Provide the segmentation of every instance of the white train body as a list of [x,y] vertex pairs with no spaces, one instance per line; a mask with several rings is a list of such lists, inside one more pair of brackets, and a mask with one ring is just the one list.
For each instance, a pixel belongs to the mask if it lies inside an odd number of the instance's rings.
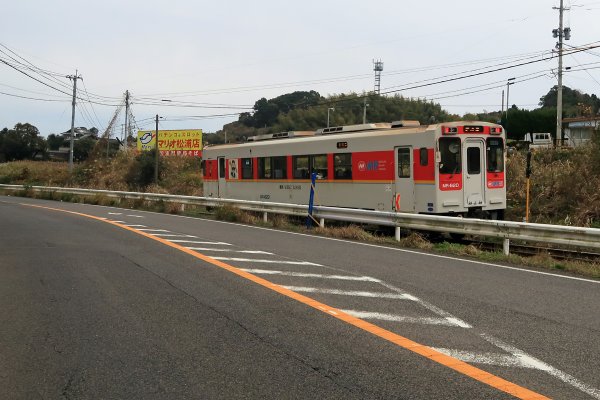
[[369,124],[321,129],[315,132],[289,132],[255,137],[245,143],[210,146],[204,149],[204,196],[261,201],[300,204],[308,204],[311,172],[317,174],[315,189],[315,205],[416,213],[473,216],[501,219],[506,207],[505,150],[505,132],[500,125],[482,122],[464,121],[422,126],[413,121],[401,121],[391,124]]

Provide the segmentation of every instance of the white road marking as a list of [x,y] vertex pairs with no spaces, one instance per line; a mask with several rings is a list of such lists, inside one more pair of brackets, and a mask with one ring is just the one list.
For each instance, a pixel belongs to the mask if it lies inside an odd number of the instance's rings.
[[137,224],[138,225],[129,224],[124,225],[128,227],[140,228],[144,228],[146,227],[145,225],[141,225]]
[[[480,334],[491,343],[511,353],[513,356],[504,356],[491,354],[487,355],[493,357],[489,360],[494,359],[508,363],[517,356],[521,367],[539,369],[588,394],[595,398],[600,400],[600,390],[590,386],[578,380],[574,377],[559,370],[529,355],[518,349],[504,343],[497,339],[485,334]],[[221,221],[211,221],[214,222],[242,226],[246,228],[260,229],[303,236],[319,240],[323,239],[349,243],[395,251],[416,254],[422,256],[453,260],[462,262],[487,266],[528,273],[532,273],[557,278],[581,281],[589,283],[600,284],[600,280],[589,279],[538,271],[485,262],[435,254],[430,254],[412,250],[394,248],[366,243],[357,243],[342,239],[317,237],[306,234],[290,232],[283,232],[279,230],[259,227],[255,227]],[[456,321],[469,327],[471,326],[467,324],[441,309],[423,301],[418,301],[423,305],[433,311],[442,315],[448,315],[448,317],[439,319],[433,318],[428,319],[396,316],[394,320],[401,320],[405,322],[422,322],[426,320],[433,322],[445,321],[451,325],[456,326]],[[364,315],[365,320],[369,316],[375,315],[382,316],[390,316],[385,314],[363,312],[350,310],[344,312]],[[477,357],[481,360],[485,360],[485,354],[469,354],[462,351],[463,356]],[[264,271],[261,273],[278,273],[282,271],[252,270],[248,272]],[[194,243],[185,240],[170,240],[174,242],[181,242]],[[389,288],[392,286],[379,281],[384,286]],[[193,217],[180,216],[175,217],[191,219]],[[283,273],[280,275],[295,274],[300,273]],[[262,262],[274,262],[267,260],[262,260]],[[308,263],[312,265],[322,266],[318,264]],[[404,292],[397,288],[398,293]],[[186,234],[185,237],[195,237]],[[107,218],[99,217],[105,221]],[[124,221],[112,221],[122,223]],[[439,350],[454,351],[446,349]],[[230,244],[220,243],[226,245]]]
[[472,352],[454,349],[439,348],[433,347],[431,348],[449,356],[465,362],[492,365],[506,367],[510,367],[531,368],[538,369],[537,367],[527,363],[522,362],[520,359],[511,354],[485,353]]
[[224,261],[244,262],[267,263],[285,264],[298,265],[322,266],[322,265],[314,263],[303,261],[284,261],[280,260],[260,259],[233,258],[223,257],[211,257],[214,259]]
[[113,220],[107,220],[110,222],[123,224],[127,223],[125,221]]
[[142,231],[146,231],[163,232],[170,232],[170,231],[163,229],[157,229],[149,228],[143,229],[141,228],[137,230]]
[[122,213],[118,212],[120,213],[114,212],[108,212],[108,215],[122,215]]
[[248,254],[256,254],[273,255],[273,253],[268,252],[264,251],[248,250],[239,250],[223,249],[211,248],[191,247],[185,247],[192,250],[202,251],[223,252],[243,253]]
[[521,350],[514,347],[488,334],[483,333],[479,335],[489,342],[502,349],[510,353],[522,363],[532,368],[539,369],[583,392],[597,399],[600,399],[600,390],[580,381],[576,378],[546,363],[527,354]]
[[397,322],[421,324],[436,325],[457,326],[463,328],[471,328],[471,326],[463,322],[459,325],[450,318],[417,317],[411,317],[393,314],[389,314],[374,312],[370,312],[351,310],[340,310],[343,312],[361,319],[373,319]]
[[200,241],[184,240],[169,240],[170,242],[177,243],[184,243],[203,244],[207,244],[222,245],[231,246],[231,244],[223,242]]
[[335,289],[326,289],[310,287],[288,286],[282,286],[290,290],[297,292],[313,293],[330,294],[348,296],[379,298],[397,299],[406,300],[415,300],[414,296],[400,294],[394,293],[372,292],[364,291],[347,291]]
[[[344,239],[333,238],[313,235],[296,232],[288,232],[270,228],[245,225],[233,222],[219,221],[210,221],[217,223],[234,225],[246,228],[270,231],[285,234],[301,236],[321,241],[326,240],[341,242],[350,244],[377,248],[387,250],[407,253],[419,255],[425,257],[431,257],[456,261],[499,268],[527,273],[539,274],[556,278],[574,280],[597,284],[600,284],[600,280],[596,280],[564,275],[515,267],[481,261],[429,253],[406,249],[389,247],[376,244],[355,242]],[[174,217],[192,219],[196,217],[180,216],[174,215]]]
[[381,281],[378,279],[366,276],[354,276],[332,275],[328,275],[312,273],[293,272],[259,269],[241,269],[244,271],[255,274],[277,275],[308,278],[331,279],[338,280],[359,281],[374,282],[378,283]]
[[144,218],[144,216],[136,215],[125,215],[128,217],[140,218]]
[[[471,328],[471,325],[459,319],[450,313],[436,306],[421,299],[417,298],[415,301],[425,308],[436,314],[449,320],[453,320],[457,325],[466,328]],[[405,291],[392,285],[385,282],[380,282],[382,286],[383,286],[398,293],[407,294]]]
[[187,237],[196,238],[196,236],[183,234],[152,234],[153,236],[162,237]]

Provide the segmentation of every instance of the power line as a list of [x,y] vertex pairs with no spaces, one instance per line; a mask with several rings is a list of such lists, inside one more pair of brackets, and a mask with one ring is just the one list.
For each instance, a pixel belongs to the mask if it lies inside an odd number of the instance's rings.
[[20,98],[24,99],[40,101],[51,102],[69,102],[69,99],[62,100],[54,99],[48,99],[36,98],[8,93],[2,92],[0,92],[0,94],[8,96]]

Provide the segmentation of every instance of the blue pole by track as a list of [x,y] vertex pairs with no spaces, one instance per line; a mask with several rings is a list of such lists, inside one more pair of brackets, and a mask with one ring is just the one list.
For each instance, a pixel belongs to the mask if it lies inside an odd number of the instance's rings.
[[314,171],[311,175],[311,184],[310,191],[309,206],[308,215],[306,219],[306,226],[309,230],[311,228],[313,220],[312,218],[314,199],[314,192],[316,181],[316,175],[317,175]]

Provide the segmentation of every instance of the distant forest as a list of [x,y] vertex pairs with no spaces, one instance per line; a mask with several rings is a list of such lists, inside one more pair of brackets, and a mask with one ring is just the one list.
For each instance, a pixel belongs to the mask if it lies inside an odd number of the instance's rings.
[[[533,110],[518,109],[514,104],[508,109],[508,116],[500,110],[460,116],[448,113],[439,104],[424,100],[407,98],[400,95],[388,96],[379,96],[371,93],[363,94],[354,93],[334,95],[325,97],[314,91],[298,91],[286,94],[270,99],[262,98],[255,102],[252,113],[242,113],[238,120],[225,126],[215,134],[205,135],[205,140],[211,143],[223,143],[226,135],[228,142],[244,141],[248,137],[260,134],[289,131],[312,130],[326,127],[329,113],[329,126],[336,126],[362,123],[366,100],[366,122],[390,122],[400,120],[417,120],[422,124],[426,124],[462,120],[479,120],[488,122],[501,123],[507,130],[509,139],[522,139],[526,132],[555,132],[557,87],[553,87],[539,99],[539,107]],[[598,115],[600,108],[600,100],[595,94],[589,95],[567,87],[563,87],[563,118]]]

